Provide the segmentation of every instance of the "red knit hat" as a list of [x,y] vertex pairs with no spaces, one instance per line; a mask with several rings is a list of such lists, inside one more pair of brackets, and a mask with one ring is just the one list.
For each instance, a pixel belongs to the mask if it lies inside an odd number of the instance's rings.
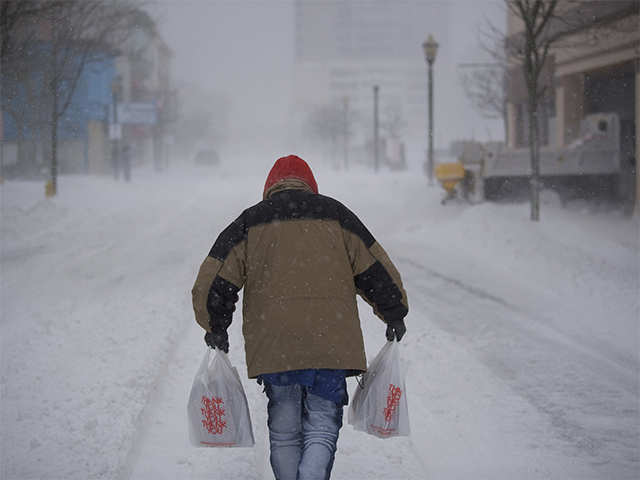
[[312,172],[308,164],[301,158],[295,155],[290,155],[278,159],[270,171],[265,184],[263,195],[266,195],[267,191],[276,183],[286,178],[295,178],[301,180],[311,188],[314,193],[318,193],[318,187]]

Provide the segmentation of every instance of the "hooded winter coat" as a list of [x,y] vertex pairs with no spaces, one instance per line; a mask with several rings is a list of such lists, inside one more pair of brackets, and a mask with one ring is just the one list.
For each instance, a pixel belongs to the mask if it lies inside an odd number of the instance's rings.
[[366,359],[355,294],[360,294],[373,308],[377,316],[387,323],[404,318],[408,311],[407,297],[398,272],[385,252],[357,216],[337,200],[318,194],[315,180],[307,163],[295,155],[278,159],[266,182],[262,201],[246,210],[220,234],[200,268],[192,292],[196,322],[206,330],[226,328],[230,325],[240,289],[244,287],[243,306],[243,333],[249,378],[254,378],[262,374],[302,369],[343,369],[355,374],[366,370]]

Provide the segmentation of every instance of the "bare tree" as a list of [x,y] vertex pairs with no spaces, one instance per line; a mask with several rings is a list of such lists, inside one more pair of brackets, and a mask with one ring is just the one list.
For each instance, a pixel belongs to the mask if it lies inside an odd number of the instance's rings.
[[331,103],[315,107],[308,115],[306,128],[310,135],[315,138],[323,145],[329,149],[330,156],[335,164],[338,165],[336,161],[337,150],[342,140],[344,148],[352,135],[353,125],[356,117],[355,112],[351,109],[344,103]]
[[[53,7],[53,3],[39,0],[0,0],[0,108],[12,117],[16,126],[18,141],[22,146],[28,127],[32,131],[38,128],[41,117],[42,98],[38,95],[42,82],[41,69],[46,57],[42,49],[38,47],[38,28],[40,19]],[[18,155],[23,154],[22,149],[18,149]]]
[[503,123],[505,143],[506,141],[508,132],[507,111],[507,100],[506,87],[508,71],[505,64],[488,64],[482,65],[471,65],[471,70],[464,72],[461,76],[461,83],[466,95],[469,99],[476,110],[484,117],[490,119],[500,119]]
[[487,19],[479,35],[479,47],[486,55],[487,61],[459,64],[461,84],[473,107],[484,117],[490,119],[501,119],[503,123],[505,144],[508,137],[507,106],[507,86],[510,74],[508,59],[504,45],[505,36],[503,29],[494,25]]
[[29,25],[33,25],[39,17],[46,13],[48,9],[53,8],[53,3],[40,0],[0,0],[0,61],[7,62],[16,59],[20,54],[24,52],[24,48],[33,37],[33,29],[28,28]]
[[141,3],[134,0],[3,0],[0,7],[2,30],[2,96],[2,106],[16,121],[20,136],[25,128],[48,132],[49,138],[50,172],[50,193],[55,194],[57,190],[58,160],[58,128],[60,120],[69,108],[83,73],[88,65],[116,55],[119,47],[132,31],[139,16]]
[[521,61],[528,97],[529,137],[529,141],[531,168],[530,187],[531,205],[531,221],[539,221],[540,215],[539,195],[540,175],[540,160],[539,153],[540,145],[538,115],[541,101],[545,95],[545,87],[541,81],[541,75],[553,43],[557,38],[550,34],[549,28],[550,22],[554,16],[559,0],[506,0],[507,6],[513,15],[522,21],[524,28],[522,35],[507,40],[506,44],[509,57]]
[[407,126],[407,122],[404,116],[401,105],[397,103],[392,104],[388,104],[384,107],[380,126],[385,136],[395,140],[400,141]]
[[58,159],[57,154],[59,121],[71,103],[80,78],[86,66],[91,63],[100,61],[115,54],[118,45],[122,44],[131,31],[139,12],[138,6],[128,0],[52,0],[56,7],[48,10],[45,19],[49,48],[49,64],[46,70],[45,89],[49,102],[49,121],[51,154],[51,193],[55,195],[57,188]]

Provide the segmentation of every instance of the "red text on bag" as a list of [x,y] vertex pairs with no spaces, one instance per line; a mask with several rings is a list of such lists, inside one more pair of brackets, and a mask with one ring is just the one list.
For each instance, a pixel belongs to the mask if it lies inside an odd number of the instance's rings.
[[401,388],[396,386],[392,384],[389,384],[389,389],[387,397],[387,405],[384,409],[385,422],[390,423],[393,415],[397,409],[402,393]]
[[218,397],[209,398],[203,395],[202,400],[202,406],[201,410],[203,417],[202,424],[210,434],[222,434],[224,429],[227,425],[223,418],[225,414],[224,403],[222,399]]

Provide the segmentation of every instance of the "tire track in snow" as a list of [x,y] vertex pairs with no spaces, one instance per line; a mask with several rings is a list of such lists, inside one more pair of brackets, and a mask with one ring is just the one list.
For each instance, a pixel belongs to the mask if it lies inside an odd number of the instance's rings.
[[[158,377],[144,410],[141,415],[132,448],[125,463],[120,479],[154,478],[158,480],[180,478],[236,478],[244,480],[263,480],[264,465],[260,431],[253,421],[256,446],[252,449],[212,449],[191,447],[188,437],[186,406],[192,380],[204,350],[199,327],[194,327],[190,321],[175,346],[166,366]],[[244,381],[248,397],[253,401],[251,390]],[[234,358],[233,363],[238,364]]]
[[[153,381],[150,388],[146,389],[144,406],[139,413],[128,451],[119,471],[118,480],[134,478],[211,478],[217,467],[203,450],[189,447],[188,438],[185,434],[187,425],[186,404],[192,380],[201,358],[189,363],[188,358],[202,353],[204,345],[200,327],[195,325],[189,304],[185,316],[175,323],[181,326],[172,337],[171,345],[164,352],[158,352]],[[158,235],[166,234],[176,236],[176,245],[185,245],[181,232],[189,230],[176,225],[176,219],[188,226],[197,224],[186,217],[200,218],[195,208],[199,206],[198,198],[193,197],[171,218],[163,218],[154,227],[152,232],[148,232],[133,245],[126,246],[134,253],[139,242],[147,243]],[[255,457],[246,473],[248,477],[239,477],[235,473],[232,478],[243,478],[247,480],[262,480],[258,470],[259,459]],[[191,277],[185,285],[185,296],[189,289]],[[236,450],[222,449],[227,452]],[[157,456],[148,457],[150,453]],[[208,472],[205,466],[211,467]],[[241,462],[245,467],[247,462]],[[179,457],[174,454],[180,452]],[[198,454],[202,457],[199,461]]]
[[[2,359],[9,357],[13,368],[18,368],[20,381],[11,379],[13,398],[7,402],[7,411],[15,405],[26,411],[39,411],[42,406],[37,397],[29,394],[35,384],[54,399],[41,420],[13,416],[6,428],[13,437],[11,467],[28,476],[39,468],[44,468],[55,478],[75,478],[79,471],[86,478],[115,478],[126,455],[140,411],[144,405],[149,387],[162,369],[161,360],[166,350],[168,336],[178,327],[178,320],[171,318],[161,326],[158,321],[153,332],[145,333],[143,339],[131,334],[130,322],[148,318],[140,302],[159,304],[150,289],[176,280],[164,275],[155,275],[151,268],[158,251],[148,248],[156,237],[173,233],[171,222],[165,219],[140,215],[140,210],[133,209],[126,215],[101,215],[90,220],[86,215],[64,217],[64,228],[56,227],[42,254],[25,259],[12,289],[17,293],[36,279],[35,286],[46,286],[26,308],[14,301],[3,327],[12,341]],[[28,450],[29,435],[38,431],[39,451]],[[195,205],[195,201],[188,198],[175,209],[178,216]],[[88,248],[78,249],[77,236],[88,241]],[[40,344],[27,340],[33,336],[49,338]],[[142,285],[141,293],[131,294],[131,285]],[[113,365],[108,364],[115,350],[121,351]],[[125,364],[122,360],[126,346],[132,347]],[[66,288],[69,284],[76,288],[71,294]],[[156,342],[148,349],[150,337]],[[108,285],[114,278],[117,286]]]
[[629,371],[618,364],[541,324],[534,314],[526,312],[499,298],[441,274],[410,260],[398,259],[413,270],[412,278],[420,290],[417,300],[432,322],[456,338],[461,338],[478,359],[514,391],[550,420],[554,436],[567,443],[566,454],[596,468],[603,478],[637,478],[640,473],[640,415],[638,407],[638,382]]
[[178,339],[170,345],[170,349],[166,351],[160,356],[161,361],[156,364],[156,371],[153,382],[147,392],[144,406],[140,412],[134,425],[135,432],[131,440],[131,445],[119,470],[117,478],[123,480],[133,478],[133,469],[139,460],[144,439],[148,434],[153,421],[162,387],[169,371],[169,365],[174,362],[179,347],[187,333],[186,327],[178,335]]
[[[455,278],[448,276],[410,259],[399,257],[398,261],[428,274],[429,277],[436,278],[446,283],[462,290],[479,300],[487,300],[513,313],[513,320],[517,321],[526,316],[527,324],[523,327],[528,328],[533,324],[538,332],[556,341],[566,343],[568,347],[579,350],[582,354],[592,356],[594,360],[606,362],[612,368],[611,375],[617,376],[621,385],[631,393],[637,392],[639,387],[638,370],[638,365],[631,364],[620,355],[613,352],[602,353],[592,344],[581,342],[582,338],[576,338],[553,328],[550,321],[536,312],[531,312],[475,286],[469,285]],[[430,292],[446,300],[448,296],[440,294],[447,289],[435,289]]]

